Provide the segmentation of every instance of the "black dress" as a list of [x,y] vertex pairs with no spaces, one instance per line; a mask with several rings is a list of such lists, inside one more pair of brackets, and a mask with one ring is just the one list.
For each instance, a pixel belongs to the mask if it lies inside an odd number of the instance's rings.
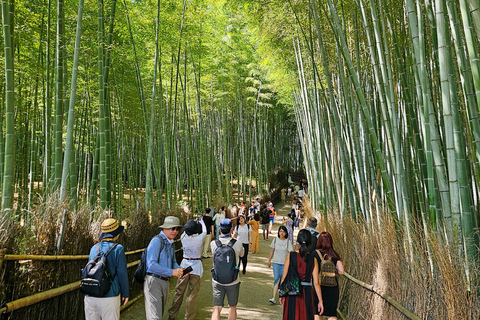
[[[324,309],[322,316],[337,317],[337,310],[339,299],[339,287],[338,285],[334,287],[321,286],[322,297]],[[315,253],[315,257],[317,260],[319,268],[320,270],[321,260],[316,250]],[[338,260],[332,257],[332,262],[336,265]],[[315,303],[318,304],[318,299],[315,294]],[[316,310],[316,314],[318,314],[318,310]]]

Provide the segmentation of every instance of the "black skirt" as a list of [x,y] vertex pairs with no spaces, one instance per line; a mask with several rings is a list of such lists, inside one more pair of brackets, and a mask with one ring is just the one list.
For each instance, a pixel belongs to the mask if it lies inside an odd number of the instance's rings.
[[323,316],[337,317],[337,310],[339,299],[339,288],[338,286],[332,287],[321,286],[322,296],[324,308]]

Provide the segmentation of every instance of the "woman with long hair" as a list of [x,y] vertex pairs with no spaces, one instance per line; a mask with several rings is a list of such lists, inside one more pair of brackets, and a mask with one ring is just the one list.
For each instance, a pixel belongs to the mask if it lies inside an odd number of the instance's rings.
[[246,219],[244,215],[240,215],[238,219],[238,225],[235,227],[234,232],[234,238],[242,244],[244,248],[244,253],[243,257],[240,258],[239,265],[238,267],[240,267],[240,262],[243,266],[242,274],[246,274],[247,259],[249,250],[251,226],[246,224]]
[[274,305],[276,302],[276,294],[277,296],[279,282],[283,274],[284,263],[289,252],[293,250],[293,245],[288,239],[289,234],[285,226],[280,226],[278,230],[278,238],[274,238],[270,246],[271,248],[270,255],[268,263],[268,267],[272,267],[272,258],[273,260],[274,286],[273,289],[273,297],[268,301]]
[[[315,259],[320,267],[322,258],[327,260],[331,260],[336,267],[336,272],[340,275],[344,274],[344,267],[339,254],[335,250],[333,246],[333,240],[331,234],[327,232],[323,232],[319,234],[317,242]],[[327,286],[321,285],[322,300],[324,304],[324,311],[322,316],[327,316],[329,320],[337,320],[337,310],[339,298],[339,292],[338,281],[336,286]],[[314,319],[319,320],[323,318],[319,315],[321,314],[316,314]]]
[[[319,266],[317,261],[308,251],[308,247],[311,241],[311,233],[305,229],[301,229],[297,236],[297,243],[295,247],[295,251],[289,253],[285,261],[281,283],[285,280],[290,266],[297,272],[301,282],[301,294],[297,296],[287,296],[279,299],[284,306],[283,313],[283,320],[314,320],[314,313],[323,314],[323,306],[321,290],[319,280]],[[320,298],[318,303],[315,303],[314,299],[315,293]]]

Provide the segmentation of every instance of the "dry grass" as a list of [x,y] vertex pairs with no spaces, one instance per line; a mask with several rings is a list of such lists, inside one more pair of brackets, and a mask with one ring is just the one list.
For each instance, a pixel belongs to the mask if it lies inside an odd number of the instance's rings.
[[[472,288],[468,290],[466,275],[462,260],[455,251],[448,249],[434,233],[429,240],[433,268],[429,261],[425,236],[421,226],[412,226],[411,234],[413,255],[411,256],[406,235],[389,213],[379,213],[380,227],[362,221],[356,222],[350,217],[339,218],[338,212],[328,212],[328,219],[321,217],[317,230],[330,232],[334,240],[335,249],[340,253],[347,272],[356,278],[370,284],[373,284],[377,291],[388,294],[405,307],[423,319],[480,319],[480,302],[477,296],[478,270],[471,267]],[[341,281],[341,300],[338,308],[350,319],[407,319],[403,315],[379,296],[360,287],[343,277]],[[307,216],[315,214],[306,206]]]
[[[36,261],[26,260],[17,262],[12,261],[4,262],[1,272],[0,295],[0,304],[80,280],[80,271],[87,261]],[[59,229],[59,219],[64,208],[58,206],[58,199],[55,195],[36,207],[29,224],[21,226],[20,222],[7,225],[1,225],[0,240],[1,248],[6,248],[9,254],[26,254],[55,255],[57,233]],[[87,205],[83,205],[74,212],[69,212],[65,232],[65,236],[62,249],[58,254],[69,255],[83,255],[88,254],[91,246],[97,242],[100,231],[101,222],[111,214],[98,208],[93,209]],[[139,212],[125,209],[122,216],[126,227],[125,232],[120,235],[119,242],[129,251],[145,247],[153,236],[159,232],[158,226],[166,215],[183,216],[178,209],[169,211],[156,207],[153,215],[149,216],[141,207]],[[45,301],[9,314],[9,319],[83,319],[83,295],[77,290],[57,298],[50,299]],[[134,297],[141,289],[141,285],[131,285],[131,293]],[[140,259],[140,254],[127,257],[128,262]],[[129,270],[132,279],[134,270]]]

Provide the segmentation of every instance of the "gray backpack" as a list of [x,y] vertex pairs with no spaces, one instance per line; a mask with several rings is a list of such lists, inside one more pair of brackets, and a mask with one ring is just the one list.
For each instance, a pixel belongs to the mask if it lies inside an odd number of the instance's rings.
[[227,245],[223,245],[219,239],[215,241],[217,247],[214,253],[213,262],[213,267],[211,271],[213,279],[218,282],[222,284],[227,284],[232,282],[237,279],[239,270],[236,264],[236,256],[234,251],[233,246],[236,242],[236,239],[231,239]]

